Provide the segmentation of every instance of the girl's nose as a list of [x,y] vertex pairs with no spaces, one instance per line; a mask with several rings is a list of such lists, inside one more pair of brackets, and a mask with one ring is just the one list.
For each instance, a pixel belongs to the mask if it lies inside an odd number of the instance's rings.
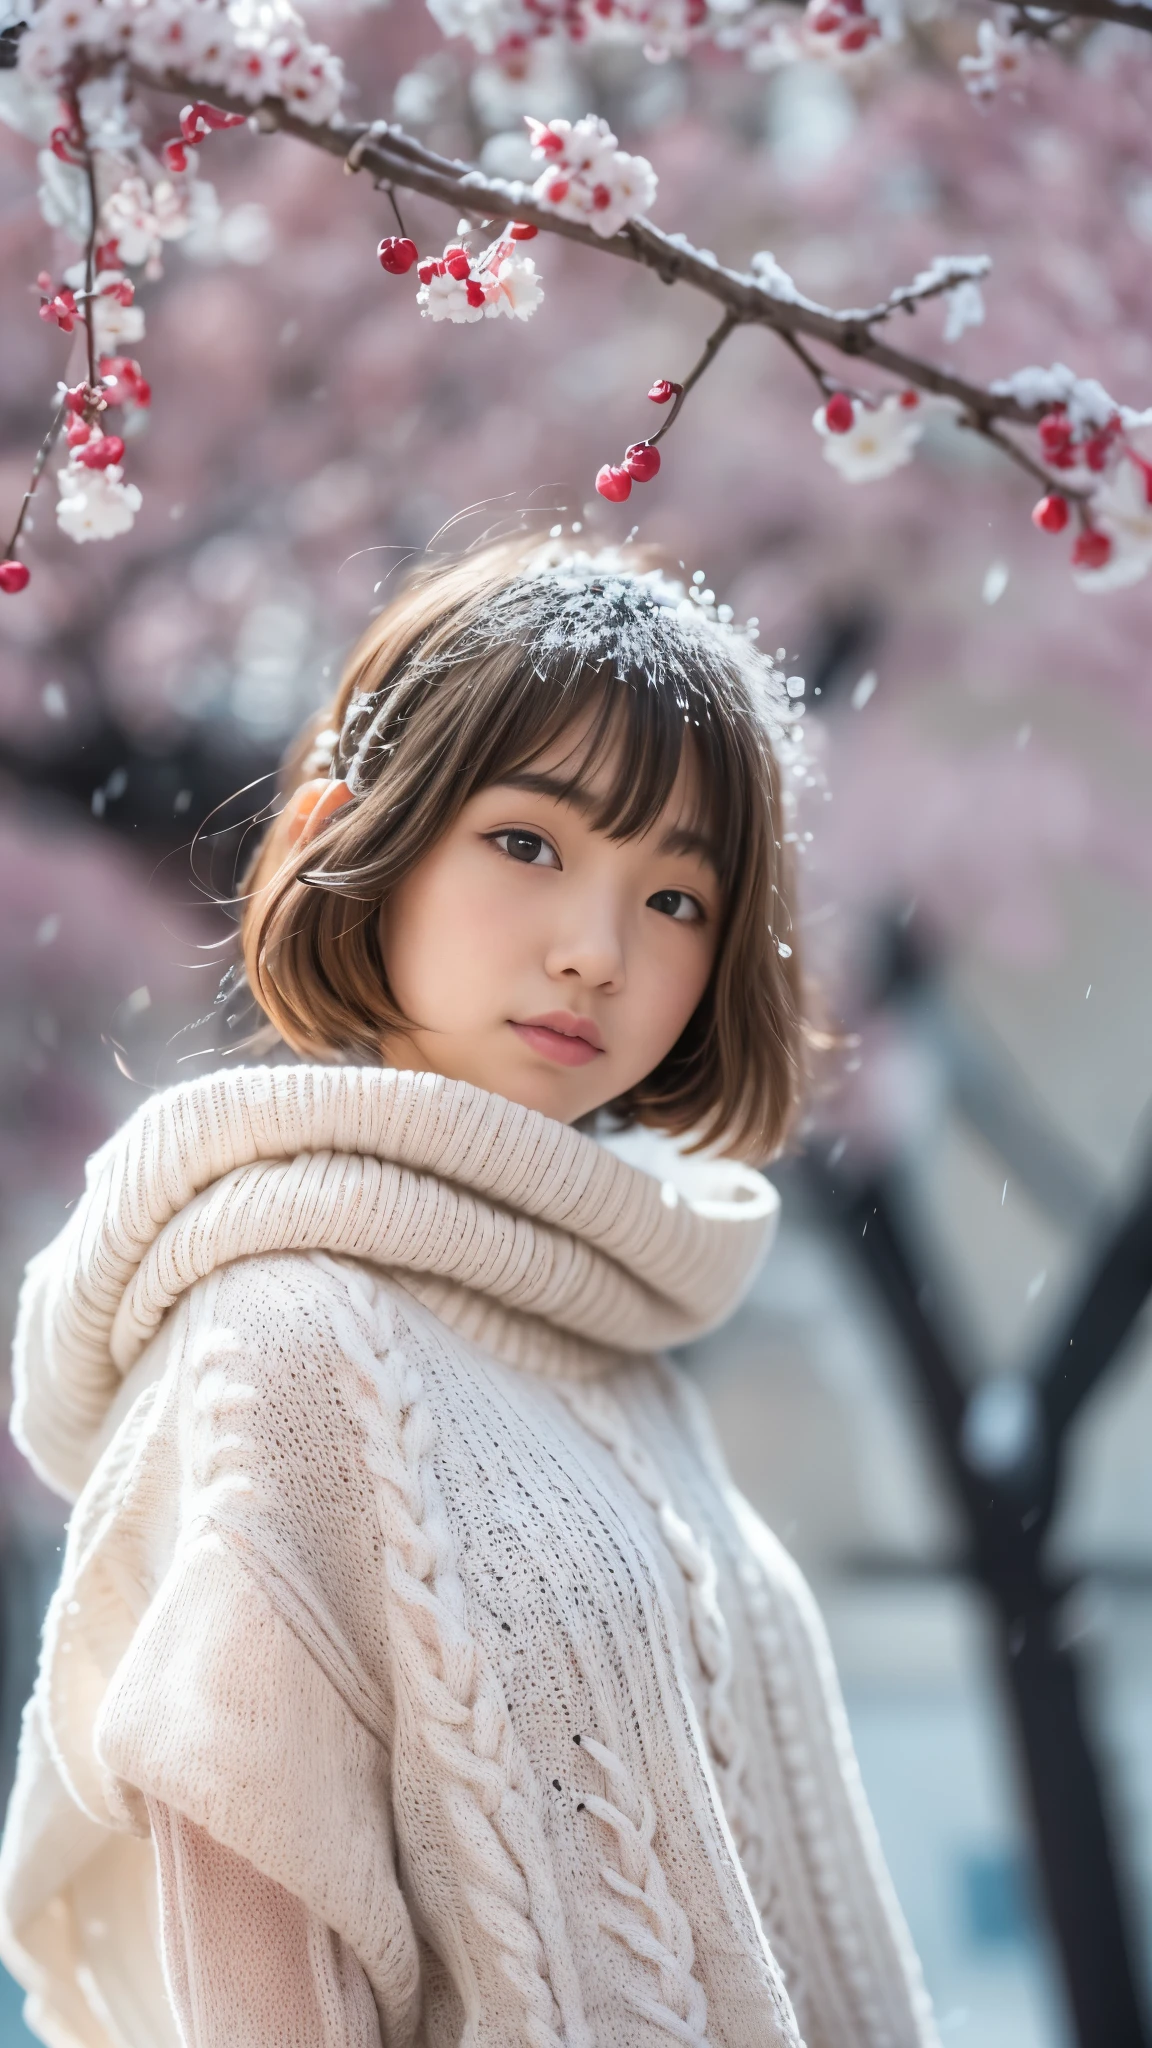
[[574,980],[610,992],[617,992],[623,987],[625,959],[623,937],[618,920],[600,904],[594,911],[590,906],[583,915],[575,911],[562,932],[556,935],[549,946],[544,965],[549,978]]

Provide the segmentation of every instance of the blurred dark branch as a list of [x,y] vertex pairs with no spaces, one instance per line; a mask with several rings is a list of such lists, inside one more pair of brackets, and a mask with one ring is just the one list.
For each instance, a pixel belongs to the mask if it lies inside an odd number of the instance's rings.
[[1120,1352],[1152,1292],[1152,1160],[1126,1208],[1097,1251],[1079,1302],[1038,1375],[1049,1439],[1056,1455],[1076,1414]]
[[1004,1164],[1039,1208],[1065,1230],[1093,1232],[1106,1200],[1097,1175],[1086,1157],[1056,1128],[1035,1095],[1027,1075],[984,1025],[978,1030],[950,998],[937,975],[931,950],[896,918],[882,927],[881,965],[875,996],[894,1008],[931,1055],[948,1096],[970,1126]]
[[1152,1281],[1152,1180],[1141,1190],[1121,1228],[1094,1267],[1084,1303],[1073,1318],[1073,1356],[1078,1341],[1091,1353],[1078,1383],[1065,1374],[1066,1336],[1040,1386],[1039,1428],[1021,1433],[1017,1456],[994,1471],[975,1454],[969,1419],[993,1382],[966,1369],[929,1304],[941,1290],[923,1285],[924,1257],[912,1257],[908,1221],[913,1201],[898,1169],[886,1169],[854,1185],[817,1153],[805,1163],[809,1185],[827,1218],[867,1272],[898,1332],[939,1458],[953,1485],[967,1535],[966,1569],[983,1587],[995,1613],[1001,1673],[1011,1702],[1042,1882],[1054,1929],[1080,2048],[1148,2048],[1149,2036],[1125,1895],[1098,1760],[1094,1754],[1074,1659],[1061,1618],[1069,1584],[1047,1564],[1043,1548],[1056,1496],[1062,1439],[1079,1405],[1112,1364]]
[[956,1564],[981,1586],[996,1618],[999,1664],[1012,1710],[1040,1870],[1081,2048],[1146,2048],[1150,2039],[1125,1890],[1063,1610],[1072,1580],[1049,1560],[1046,1543],[1060,1499],[1070,1434],[1085,1403],[1115,1365],[1152,1290],[1152,1155],[1123,1207],[1107,1200],[1089,1163],[1049,1122],[1014,1063],[950,1003],[933,952],[897,919],[882,929],[873,999],[931,1054],[952,1104],[1041,1208],[1088,1244],[1079,1296],[1049,1336],[1033,1370],[983,1371],[948,1288],[943,1247],[934,1241],[907,1154],[854,1173],[842,1147],[809,1150],[803,1176],[824,1217],[865,1272],[888,1313],[965,1532]]
[[644,219],[631,221],[608,238],[535,202],[528,187],[490,178],[463,161],[444,158],[391,123],[352,123],[338,117],[327,123],[307,123],[273,98],[254,108],[190,77],[169,73],[157,75],[131,67],[137,85],[187,98],[205,96],[224,109],[253,116],[264,132],[283,132],[341,159],[354,171],[364,170],[383,188],[401,187],[419,193],[477,221],[514,218],[549,233],[650,269],[666,284],[686,283],[720,303],[726,310],[727,326],[765,326],[787,341],[799,335],[898,378],[908,388],[955,403],[964,424],[1037,477],[1046,488],[1072,499],[1085,496],[1056,474],[1048,475],[996,425],[1035,426],[1048,408],[1043,404],[1026,406],[1010,394],[972,382],[891,344],[881,331],[887,322],[973,277],[972,265],[964,262],[897,289],[872,307],[836,311],[792,292],[775,291],[754,275],[731,270],[677,236],[668,235]]
[[1046,38],[1050,36],[1052,28],[1067,20],[1079,19],[1114,22],[1146,32],[1152,32],[1152,7],[1140,4],[1125,5],[1125,0],[1076,0],[1073,6],[1064,5],[1052,10],[1022,6],[1016,10],[1016,18],[1021,28],[1038,32]]

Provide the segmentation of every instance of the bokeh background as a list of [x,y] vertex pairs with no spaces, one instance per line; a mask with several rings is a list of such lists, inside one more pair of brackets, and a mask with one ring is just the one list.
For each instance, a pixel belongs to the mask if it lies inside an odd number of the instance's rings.
[[[128,453],[145,509],[128,540],[78,548],[56,535],[47,493],[31,541],[33,586],[0,615],[0,1314],[10,1327],[22,1261],[59,1227],[88,1153],[153,1085],[203,1070],[214,1056],[209,1011],[231,929],[223,898],[282,745],[325,694],[396,569],[454,520],[463,539],[514,515],[664,543],[804,671],[818,782],[799,821],[803,941],[846,1042],[824,1069],[804,1145],[782,1165],[784,1229],[751,1303],[690,1361],[711,1398],[740,1483],[809,1571],[830,1625],[867,1787],[948,2042],[978,2048],[1063,2048],[1074,2036],[1038,1890],[1014,1741],[986,1602],[965,1574],[963,1530],[929,1427],[917,1364],[836,1201],[883,1177],[923,1303],[963,1369],[978,1455],[1007,1458],[1028,1420],[1027,1381],[1146,1170],[1152,1071],[1152,697],[1147,589],[1099,599],[1072,588],[1064,543],[1032,530],[1028,483],[971,436],[934,420],[915,467],[874,486],[848,487],[821,461],[804,373],[766,333],[738,333],[666,442],[662,475],[619,510],[590,502],[595,468],[650,428],[647,385],[691,366],[714,309],[606,257],[543,238],[532,245],[548,297],[533,322],[434,327],[417,317],[414,280],[384,277],[373,250],[392,223],[386,199],[303,145],[238,132],[202,152],[221,208],[144,294],[153,413]],[[972,23],[925,17],[902,52],[848,72],[802,62],[765,77],[712,50],[657,67],[631,49],[542,46],[519,78],[443,39],[417,2],[314,18],[349,64],[357,113],[394,115],[437,147],[513,175],[525,168],[519,118],[600,111],[660,172],[657,220],[739,264],[770,248],[812,297],[867,304],[944,252],[993,255],[988,321],[950,351],[975,376],[1061,358],[1135,405],[1152,399],[1152,43],[1109,25],[1035,56],[1021,91],[976,108],[954,73]],[[1074,1424],[1050,1544],[1120,1862],[1141,1972],[1152,1948],[1152,1350],[1139,1320]],[[13,515],[70,343],[37,320],[33,279],[49,259],[30,144],[0,127],[0,505]],[[64,1516],[4,1441],[0,1447],[0,1778],[6,1783]],[[456,223],[428,202],[408,200],[404,223],[423,248],[438,249]],[[15,1987],[0,1981],[0,2048],[25,2042]],[[916,342],[946,357],[938,306],[916,316]]]

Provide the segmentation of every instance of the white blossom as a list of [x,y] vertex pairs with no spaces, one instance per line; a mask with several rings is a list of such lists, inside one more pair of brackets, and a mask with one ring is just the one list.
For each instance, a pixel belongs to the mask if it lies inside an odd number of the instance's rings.
[[124,482],[122,469],[118,464],[99,471],[71,465],[58,472],[59,501],[57,507],[57,521],[62,531],[75,542],[114,538],[130,530],[143,500],[138,486]]
[[142,308],[134,303],[126,306],[113,296],[105,294],[98,297],[92,306],[96,350],[102,354],[123,353],[143,339],[145,331],[145,316]]
[[616,137],[604,119],[589,114],[573,124],[559,118],[546,124],[528,121],[536,155],[545,165],[531,192],[536,203],[564,218],[580,221],[605,238],[617,233],[627,220],[644,215],[655,200],[658,183],[649,160],[619,150]]
[[[343,67],[326,45],[313,41],[291,0],[170,0],[41,0],[19,45],[18,70],[27,81],[43,86],[59,84],[78,51],[130,58],[147,70],[179,69],[254,104],[269,96],[281,97],[303,120],[325,122],[336,112],[343,89]],[[129,149],[136,142],[113,88],[105,85],[92,110],[104,133],[98,139],[99,148]]]
[[123,74],[119,71],[87,78],[79,88],[79,102],[85,130],[90,146],[99,154],[126,156],[140,145],[141,134]]
[[958,67],[968,92],[977,100],[990,100],[1002,84],[1015,80],[1023,69],[1027,58],[1027,46],[1023,37],[1003,36],[992,21],[986,18],[978,24],[978,54],[961,56]]
[[106,237],[116,240],[122,260],[129,265],[149,264],[155,275],[164,242],[178,240],[188,233],[199,213],[195,193],[196,179],[177,183],[165,174],[149,185],[143,176],[131,175],[122,179],[101,206],[101,230]]
[[544,292],[533,259],[517,253],[504,258],[491,276],[491,286],[486,282],[486,301],[484,312],[487,317],[506,315],[522,320],[529,319],[543,300]]
[[877,408],[854,402],[854,422],[847,432],[837,434],[828,428],[823,407],[814,415],[813,424],[824,441],[823,456],[849,482],[868,482],[884,478],[911,460],[923,426],[919,407],[906,408],[898,395],[888,394]]
[[1152,503],[1149,498],[1150,472],[1142,462],[1123,455],[1110,473],[1097,485],[1091,500],[1092,524],[1107,535],[1113,544],[1110,558],[1100,569],[1074,568],[1074,580],[1083,591],[1101,594],[1136,584],[1152,570]]
[[86,175],[80,168],[64,162],[46,148],[38,153],[37,162],[40,178],[38,200],[42,216],[49,226],[61,229],[73,239],[82,243],[87,241],[90,218],[90,197]]
[[483,317],[486,309],[483,303],[474,305],[469,300],[466,280],[459,280],[446,273],[431,278],[418,289],[417,302],[422,314],[437,322],[447,320],[457,324],[476,321]]

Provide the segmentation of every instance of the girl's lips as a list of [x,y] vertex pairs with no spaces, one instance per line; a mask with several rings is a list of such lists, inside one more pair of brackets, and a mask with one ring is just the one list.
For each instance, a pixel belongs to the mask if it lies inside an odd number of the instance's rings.
[[595,1026],[584,1020],[573,1018],[555,1022],[539,1019],[521,1023],[512,1021],[512,1028],[521,1040],[533,1050],[558,1064],[572,1067],[583,1066],[601,1055],[604,1048],[583,1033],[588,1032],[600,1038]]

